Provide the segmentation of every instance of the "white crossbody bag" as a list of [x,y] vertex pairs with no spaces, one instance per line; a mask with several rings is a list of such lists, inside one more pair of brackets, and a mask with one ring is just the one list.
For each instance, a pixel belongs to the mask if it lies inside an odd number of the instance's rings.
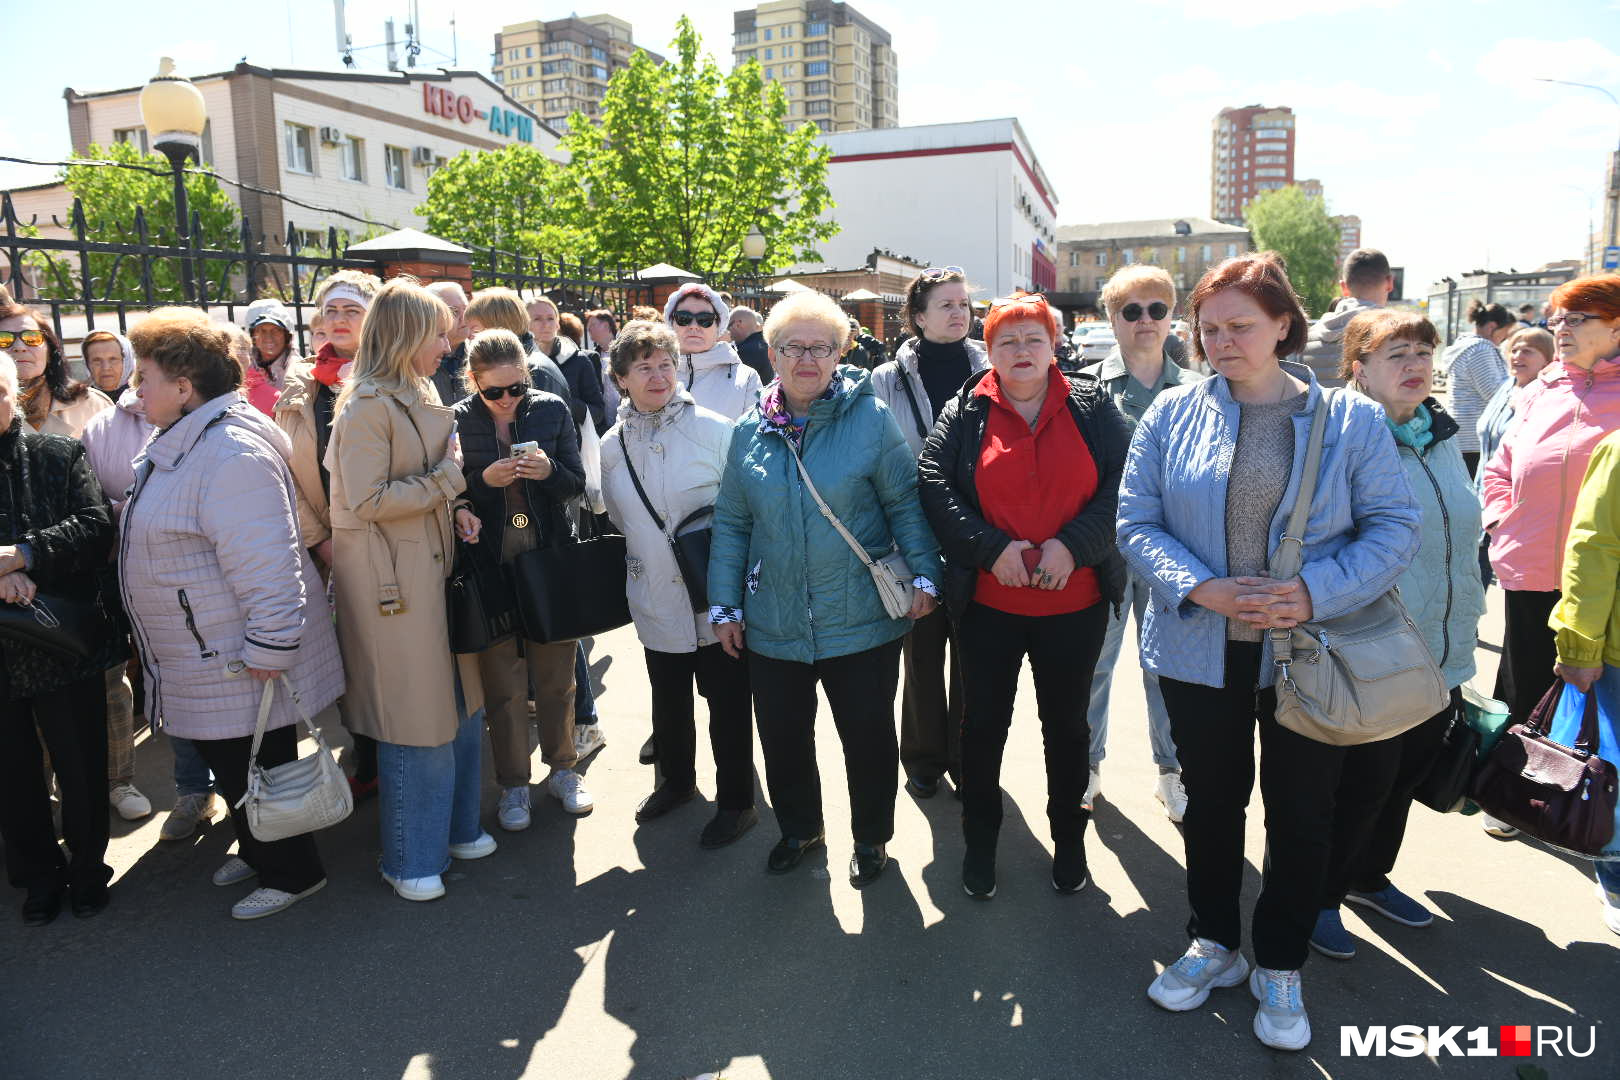
[[[271,842],[329,827],[345,819],[353,810],[353,798],[347,780],[285,675],[277,675],[264,684],[250,755],[246,791],[236,805],[244,810],[252,835],[262,842]],[[317,742],[316,753],[267,769],[258,764],[258,755],[273,701],[276,683],[282,683],[300,720]]]

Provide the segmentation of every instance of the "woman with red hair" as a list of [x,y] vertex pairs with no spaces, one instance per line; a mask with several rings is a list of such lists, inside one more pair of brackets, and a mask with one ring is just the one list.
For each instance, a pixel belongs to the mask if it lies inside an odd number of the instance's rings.
[[964,692],[961,744],[961,789],[965,846],[961,881],[969,896],[986,901],[996,893],[995,857],[1002,812],[1000,770],[1023,659],[1031,663],[1045,748],[1048,789],[1047,812],[1055,849],[1050,880],[1058,893],[1077,893],[1088,881],[1084,836],[1091,814],[1084,804],[1089,758],[1089,726],[1084,706],[1108,621],[1108,605],[1122,601],[1125,575],[1113,538],[1117,493],[1130,436],[1124,419],[1094,375],[1065,376],[1057,367],[1054,348],[1061,335],[1059,318],[1039,294],[1020,294],[992,306],[983,327],[991,368],[974,374],[943,407],[919,460],[919,494],[946,561],[945,603],[961,644]]
[[[1298,353],[1306,337],[1306,317],[1278,255],[1260,252],[1227,260],[1204,275],[1190,297],[1194,349],[1215,371],[1213,378],[1163,391],[1136,426],[1119,495],[1118,538],[1125,559],[1155,593],[1140,633],[1141,662],[1160,679],[1189,801],[1183,820],[1192,943],[1148,988],[1149,999],[1172,1012],[1197,1008],[1218,988],[1248,983],[1259,1005],[1252,1028],[1263,1044],[1296,1051],[1311,1041],[1300,977],[1330,855],[1335,790],[1348,748],[1312,740],[1276,722],[1275,668],[1265,632],[1356,611],[1388,591],[1418,551],[1420,514],[1379,405],[1354,393],[1324,393],[1307,365],[1280,359]],[[1254,734],[1258,726],[1268,855],[1252,926],[1256,967],[1252,975],[1240,949],[1245,815],[1255,777]],[[1297,576],[1275,581],[1268,573],[1302,479],[1313,416],[1324,411],[1325,435]]]

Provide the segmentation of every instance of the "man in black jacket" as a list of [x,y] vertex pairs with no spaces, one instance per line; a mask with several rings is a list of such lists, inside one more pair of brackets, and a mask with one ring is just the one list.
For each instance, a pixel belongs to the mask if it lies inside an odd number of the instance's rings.
[[762,384],[768,384],[776,377],[769,360],[768,348],[762,333],[759,317],[754,311],[745,307],[736,307],[731,310],[728,326],[732,342],[740,359],[758,373]]

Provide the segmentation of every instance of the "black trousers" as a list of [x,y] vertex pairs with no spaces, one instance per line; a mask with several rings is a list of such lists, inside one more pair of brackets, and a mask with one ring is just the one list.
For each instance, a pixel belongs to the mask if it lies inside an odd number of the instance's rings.
[[814,724],[818,707],[817,682],[826,693],[843,749],[852,816],[852,834],[858,844],[883,844],[892,838],[897,794],[898,751],[893,705],[898,684],[899,639],[859,653],[807,663],[778,660],[755,653],[749,655],[751,683],[772,806],[784,837],[806,838],[819,834],[824,826],[820,777],[815,753]]
[[1555,632],[1548,626],[1548,620],[1561,595],[1556,591],[1504,590],[1504,641],[1493,696],[1509,706],[1512,722],[1523,723],[1556,678],[1552,669],[1557,659]]
[[1347,749],[1320,743],[1282,727],[1275,719],[1276,695],[1272,688],[1257,690],[1261,643],[1226,643],[1224,689],[1160,678],[1189,800],[1183,824],[1191,915],[1187,932],[1235,950],[1241,943],[1240,899],[1243,873],[1246,809],[1255,780],[1254,733],[1258,725],[1260,741],[1260,784],[1266,820],[1266,850],[1262,890],[1251,921],[1256,964],[1279,970],[1298,970],[1306,959],[1330,859],[1334,801]]
[[1461,689],[1453,689],[1451,706],[1393,739],[1348,748],[1336,795],[1332,850],[1321,908],[1338,908],[1348,891],[1376,892],[1386,887],[1403,842],[1414,789],[1428,771],[1455,710],[1461,708]]
[[[0,670],[0,837],[4,843],[8,881],[19,889],[51,889],[65,886],[89,894],[104,887],[112,874],[104,862],[109,836],[106,689],[102,671],[31,699],[8,700],[9,681]],[[40,735],[58,781],[63,837],[71,857],[65,857],[58,841],[46,780]]]
[[1462,455],[1464,460],[1465,466],[1471,479],[1476,476],[1480,461],[1481,451],[1464,451]]
[[1047,782],[1047,814],[1054,844],[1081,842],[1091,814],[1082,807],[1089,769],[1089,689],[1107,625],[1107,605],[1100,602],[1078,612],[1047,616],[1013,615],[974,602],[963,614],[957,638],[962,644],[966,704],[962,735],[962,789],[964,829],[970,841],[989,840],[999,829],[1003,815],[1000,771],[1015,701],[1019,673],[1026,655],[1031,666],[1044,745]]
[[954,642],[949,619],[943,608],[917,620],[903,641],[902,662],[904,677],[901,702],[900,761],[905,774],[931,780],[947,775],[959,784],[964,703],[960,651]]
[[[244,811],[235,806],[246,790],[247,773],[252,740],[250,735],[238,738],[213,740],[197,739],[193,744],[207,763],[216,780],[216,788],[228,806],[237,837],[240,857],[259,874],[258,885],[297,894],[309,889],[325,878],[325,872],[312,834],[304,834],[268,843],[256,839],[249,828]],[[293,760],[297,755],[297,724],[266,731],[260,748],[259,763],[267,769]]]
[[721,809],[741,810],[753,806],[753,775],[752,708],[747,657],[734,659],[726,655],[721,644],[711,644],[687,653],[670,653],[644,649],[652,697],[652,722],[663,780],[679,789],[695,785],[696,730],[693,691],[693,681],[708,705],[710,743],[716,767],[716,805]]

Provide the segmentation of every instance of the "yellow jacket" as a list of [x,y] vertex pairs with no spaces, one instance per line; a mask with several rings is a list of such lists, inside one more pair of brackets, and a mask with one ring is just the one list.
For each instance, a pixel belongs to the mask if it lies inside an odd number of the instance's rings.
[[1561,576],[1561,598],[1548,622],[1556,632],[1558,661],[1577,667],[1620,666],[1620,491],[1614,486],[1620,479],[1620,430],[1603,438],[1592,453],[1576,500]]

